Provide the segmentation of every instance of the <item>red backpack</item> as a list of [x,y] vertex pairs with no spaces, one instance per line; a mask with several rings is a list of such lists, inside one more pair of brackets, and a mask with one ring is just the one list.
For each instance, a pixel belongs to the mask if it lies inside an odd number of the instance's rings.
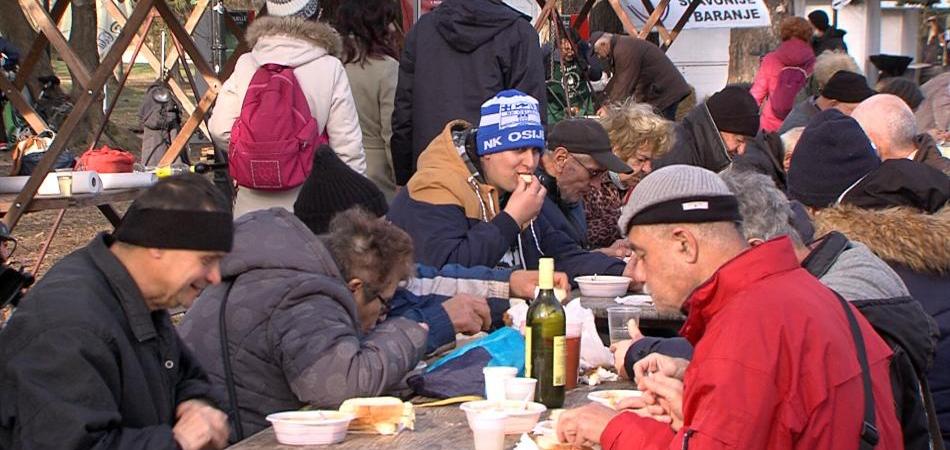
[[809,74],[804,69],[794,66],[787,66],[782,68],[779,74],[777,86],[775,90],[769,95],[769,104],[776,117],[780,119],[785,119],[795,105],[795,99],[799,92],[805,85]]
[[99,173],[126,173],[133,172],[133,167],[136,161],[135,156],[128,152],[120,149],[114,149],[104,145],[98,149],[89,150],[81,155],[76,164],[75,169],[79,171],[88,170],[95,171]]
[[265,64],[258,69],[251,80],[244,99],[240,115],[233,125],[229,144],[228,163],[231,176],[241,186],[263,190],[285,190],[301,185],[306,179],[312,168],[313,155],[319,146],[328,142],[326,133],[319,134],[319,126],[311,114],[308,102],[293,72],[293,68],[276,64]]

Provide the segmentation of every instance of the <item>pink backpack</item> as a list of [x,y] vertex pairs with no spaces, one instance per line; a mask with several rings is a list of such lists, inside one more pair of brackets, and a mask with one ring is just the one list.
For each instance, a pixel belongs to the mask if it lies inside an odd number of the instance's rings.
[[276,64],[265,64],[258,69],[251,80],[244,99],[240,115],[233,125],[229,145],[229,172],[238,185],[254,189],[280,191],[290,189],[302,184],[311,172],[314,153],[319,146],[328,142],[326,133],[319,134],[319,125],[312,115],[306,98],[293,72],[293,68]]
[[785,119],[795,105],[795,99],[799,92],[805,85],[809,74],[804,69],[794,66],[787,66],[782,68],[779,74],[776,88],[769,96],[769,104],[776,117],[780,119]]

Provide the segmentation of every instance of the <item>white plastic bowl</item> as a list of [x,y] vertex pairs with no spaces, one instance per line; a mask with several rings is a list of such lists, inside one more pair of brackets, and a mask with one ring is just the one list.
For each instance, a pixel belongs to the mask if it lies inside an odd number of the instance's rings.
[[595,391],[588,394],[588,399],[613,409],[616,409],[618,403],[622,400],[629,398],[642,396],[642,392],[638,390],[606,390],[602,391]]
[[460,407],[465,413],[470,426],[475,416],[480,413],[489,412],[500,412],[506,415],[505,424],[505,434],[516,434],[529,433],[538,422],[542,413],[547,409],[543,404],[535,402],[528,402],[526,409],[522,409],[523,401],[513,400],[495,401],[481,400],[463,403]]
[[575,277],[574,281],[579,285],[582,296],[593,297],[611,297],[622,296],[626,294],[630,283],[632,280],[628,277],[620,276],[598,275],[586,276]]
[[344,441],[349,423],[355,418],[354,414],[336,411],[320,410],[312,411],[290,411],[271,414],[267,416],[266,420],[272,423],[275,431],[277,441],[282,444],[289,445],[315,445],[332,444]]

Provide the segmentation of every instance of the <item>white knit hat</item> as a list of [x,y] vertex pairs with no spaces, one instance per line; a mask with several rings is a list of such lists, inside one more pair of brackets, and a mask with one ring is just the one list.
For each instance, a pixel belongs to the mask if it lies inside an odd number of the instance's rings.
[[298,17],[306,19],[311,17],[319,10],[319,4],[318,0],[266,0],[267,13],[271,16],[280,17]]
[[631,194],[631,199],[624,207],[618,223],[622,232],[625,236],[632,225],[687,223],[703,223],[723,221],[741,221],[737,200],[724,181],[714,172],[699,167],[683,165],[671,165],[657,170],[651,173],[638,183]]

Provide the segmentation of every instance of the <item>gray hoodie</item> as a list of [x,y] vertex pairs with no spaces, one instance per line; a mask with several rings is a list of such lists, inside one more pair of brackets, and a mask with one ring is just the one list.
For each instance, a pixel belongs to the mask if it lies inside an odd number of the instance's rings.
[[264,416],[273,412],[298,409],[308,404],[318,408],[336,408],[347,398],[380,395],[395,387],[424,355],[428,332],[415,322],[404,318],[391,318],[380,324],[368,335],[361,333],[355,302],[330,254],[315,235],[292,214],[280,208],[251,212],[235,222],[235,248],[221,263],[223,283],[204,291],[186,315],[179,329],[181,337],[207,369],[211,381],[223,397],[221,406],[228,407],[218,322],[222,299],[230,289],[226,312],[229,351],[244,434],[248,436],[268,426]]

